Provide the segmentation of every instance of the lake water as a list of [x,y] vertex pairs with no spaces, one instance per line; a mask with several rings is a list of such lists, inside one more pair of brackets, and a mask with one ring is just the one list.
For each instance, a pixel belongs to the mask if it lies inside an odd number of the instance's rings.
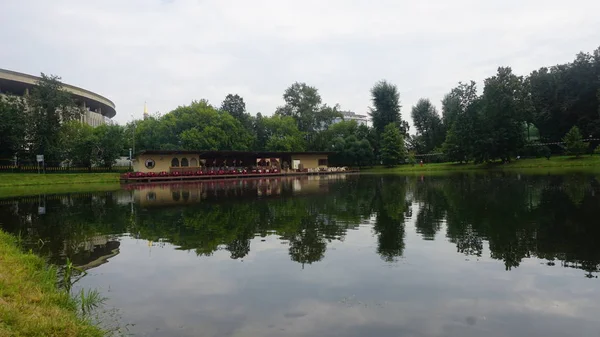
[[600,331],[600,175],[582,174],[558,175],[533,175],[494,173],[441,176],[343,175],[324,177],[280,178],[133,187],[112,192],[37,196],[0,200],[0,227],[21,237],[24,244],[60,266],[68,258],[89,272],[75,286],[97,289],[107,298],[105,306],[119,312],[104,319],[116,320],[132,334],[142,336],[502,336],[598,336]]

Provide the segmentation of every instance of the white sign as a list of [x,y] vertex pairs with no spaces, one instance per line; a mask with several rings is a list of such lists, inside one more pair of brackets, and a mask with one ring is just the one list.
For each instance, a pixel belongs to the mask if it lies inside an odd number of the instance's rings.
[[38,162],[43,162],[44,160],[44,155],[36,155],[37,161]]

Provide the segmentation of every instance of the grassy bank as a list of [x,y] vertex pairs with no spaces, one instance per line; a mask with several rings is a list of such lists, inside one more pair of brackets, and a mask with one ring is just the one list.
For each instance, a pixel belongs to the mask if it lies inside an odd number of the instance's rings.
[[58,173],[46,174],[24,173],[0,173],[0,188],[4,187],[23,186],[55,185],[62,184],[73,184],[108,183],[119,183],[119,173],[92,173],[70,174],[62,174]]
[[77,312],[77,304],[68,293],[58,290],[56,286],[56,269],[47,267],[43,259],[31,253],[23,253],[16,243],[16,239],[12,236],[0,231],[0,336],[103,336],[104,334],[101,330],[80,317]]
[[116,191],[120,189],[120,183],[83,183],[81,184],[69,184],[47,185],[36,185],[14,186],[8,186],[0,187],[0,199],[4,198],[19,197],[23,196],[59,194],[73,193],[96,192]]
[[432,163],[421,166],[419,164],[413,165],[401,165],[393,168],[377,167],[361,170],[361,172],[370,173],[416,173],[439,172],[455,172],[473,170],[517,170],[532,171],[541,170],[545,171],[576,170],[600,170],[600,156],[585,156],[578,158],[563,156],[561,157],[552,157],[549,161],[545,158],[527,159],[516,160],[509,163],[494,163],[476,164],[470,163],[466,164],[448,163]]

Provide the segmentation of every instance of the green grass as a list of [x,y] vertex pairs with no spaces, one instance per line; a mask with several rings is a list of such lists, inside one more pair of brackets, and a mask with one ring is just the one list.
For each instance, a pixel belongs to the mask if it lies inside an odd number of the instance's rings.
[[9,186],[0,187],[0,199],[4,198],[19,197],[24,196],[39,195],[43,194],[47,195],[54,194],[77,193],[90,192],[96,192],[115,191],[120,189],[120,183],[82,183],[80,184],[69,184],[47,185],[41,185]]
[[600,156],[588,156],[576,158],[566,156],[556,157],[552,157],[549,161],[545,158],[527,159],[515,160],[507,164],[499,163],[474,164],[440,163],[432,163],[421,166],[419,164],[413,165],[402,165],[390,168],[380,166],[368,169],[361,170],[361,173],[416,173],[414,174],[427,173],[458,172],[462,171],[479,170],[521,170],[533,173],[536,171],[544,172],[551,171],[594,170],[600,170]]
[[0,173],[0,187],[27,186],[46,185],[69,184],[73,185],[78,184],[103,183],[119,183],[119,173],[91,173],[69,174],[54,173],[48,174],[24,173]]
[[78,313],[78,303],[65,291],[59,290],[56,285],[57,280],[56,269],[47,266],[43,259],[31,253],[25,253],[17,246],[17,238],[0,231],[0,336],[67,336],[103,336],[104,332],[99,328],[93,325]]

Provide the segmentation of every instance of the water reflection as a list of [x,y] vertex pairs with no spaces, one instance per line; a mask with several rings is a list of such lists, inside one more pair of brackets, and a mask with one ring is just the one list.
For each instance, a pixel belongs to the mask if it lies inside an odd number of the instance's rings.
[[120,309],[126,322],[136,324],[133,333],[148,336],[365,336],[491,336],[524,335],[530,336],[597,335],[596,317],[600,314],[600,289],[596,279],[600,265],[600,253],[598,219],[600,214],[599,177],[594,175],[536,176],[497,173],[425,177],[358,175],[323,177],[281,178],[133,186],[114,192],[38,196],[0,200],[0,224],[3,229],[20,236],[25,245],[61,266],[68,259],[90,272],[77,285],[102,289],[112,306]]
[[[445,237],[456,246],[457,253],[481,258],[486,241],[490,257],[502,261],[507,271],[518,267],[524,258],[537,257],[553,264],[585,270],[587,277],[596,277],[600,263],[600,246],[595,242],[600,232],[597,223],[600,212],[599,183],[595,177],[584,175],[558,176],[520,176],[504,174],[488,175],[456,175],[451,177],[347,176],[257,179],[193,183],[131,186],[126,190],[105,193],[61,195],[3,200],[0,204],[0,215],[3,229],[20,235],[28,246],[60,264],[68,257],[80,265],[99,263],[118,253],[118,234],[131,233],[137,238],[155,242],[168,242],[183,250],[190,250],[201,256],[209,256],[220,249],[228,251],[232,259],[243,259],[250,251],[252,238],[275,234],[288,246],[290,259],[303,265],[321,261],[326,255],[328,245],[333,241],[343,241],[347,231],[363,224],[371,225],[376,239],[376,251],[383,260],[392,262],[403,256],[405,245],[405,222],[413,218],[415,228],[424,240],[441,239],[440,232],[445,229]],[[42,203],[45,211],[39,212]]]

